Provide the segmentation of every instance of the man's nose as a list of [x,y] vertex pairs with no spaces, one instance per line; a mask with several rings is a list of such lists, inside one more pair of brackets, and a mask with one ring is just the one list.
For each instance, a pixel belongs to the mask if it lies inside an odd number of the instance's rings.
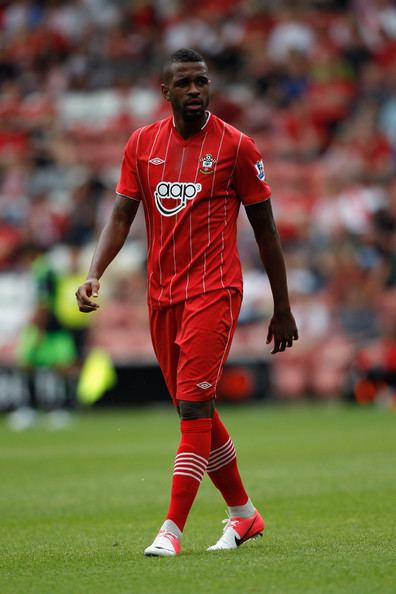
[[199,89],[194,82],[192,82],[189,87],[188,92],[191,95],[198,95],[200,94],[200,90]]

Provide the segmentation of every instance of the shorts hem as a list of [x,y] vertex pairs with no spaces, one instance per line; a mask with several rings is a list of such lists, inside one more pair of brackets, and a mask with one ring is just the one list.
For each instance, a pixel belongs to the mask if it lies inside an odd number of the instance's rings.
[[176,402],[181,400],[191,402],[205,402],[213,400],[217,399],[216,398],[216,394],[212,393],[212,395],[202,395],[202,397],[198,396],[184,395],[177,395],[175,398]]

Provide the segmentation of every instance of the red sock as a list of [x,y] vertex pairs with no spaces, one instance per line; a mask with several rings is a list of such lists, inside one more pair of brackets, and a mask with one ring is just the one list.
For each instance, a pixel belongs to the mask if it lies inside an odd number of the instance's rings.
[[238,506],[245,505],[248,500],[248,496],[243,485],[238,469],[236,457],[236,452],[231,438],[226,428],[222,422],[216,409],[212,419],[212,429],[211,450],[207,470],[209,476],[214,484],[219,490],[223,496],[228,506]]
[[191,420],[181,420],[180,424],[181,430],[181,439],[175,461],[171,493],[171,500],[166,519],[172,520],[178,527],[182,531],[183,531],[186,520],[207,467],[211,444],[211,439],[212,419],[208,418],[202,418]]

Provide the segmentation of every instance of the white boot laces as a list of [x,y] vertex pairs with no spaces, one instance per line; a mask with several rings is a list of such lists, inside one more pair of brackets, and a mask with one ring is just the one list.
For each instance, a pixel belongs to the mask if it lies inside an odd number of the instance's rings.
[[223,534],[224,533],[226,532],[228,528],[235,528],[239,521],[238,519],[232,519],[229,514],[227,510],[226,512],[228,517],[226,519],[222,520],[222,523],[226,525],[224,526],[223,530]]

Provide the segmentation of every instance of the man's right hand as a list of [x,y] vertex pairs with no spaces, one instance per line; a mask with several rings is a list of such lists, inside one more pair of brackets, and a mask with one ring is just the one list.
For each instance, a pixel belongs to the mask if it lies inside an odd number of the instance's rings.
[[97,310],[100,306],[90,298],[92,297],[95,298],[99,296],[98,295],[100,286],[99,280],[95,278],[90,278],[85,281],[78,289],[75,295],[76,295],[78,306],[80,311],[87,313]]

